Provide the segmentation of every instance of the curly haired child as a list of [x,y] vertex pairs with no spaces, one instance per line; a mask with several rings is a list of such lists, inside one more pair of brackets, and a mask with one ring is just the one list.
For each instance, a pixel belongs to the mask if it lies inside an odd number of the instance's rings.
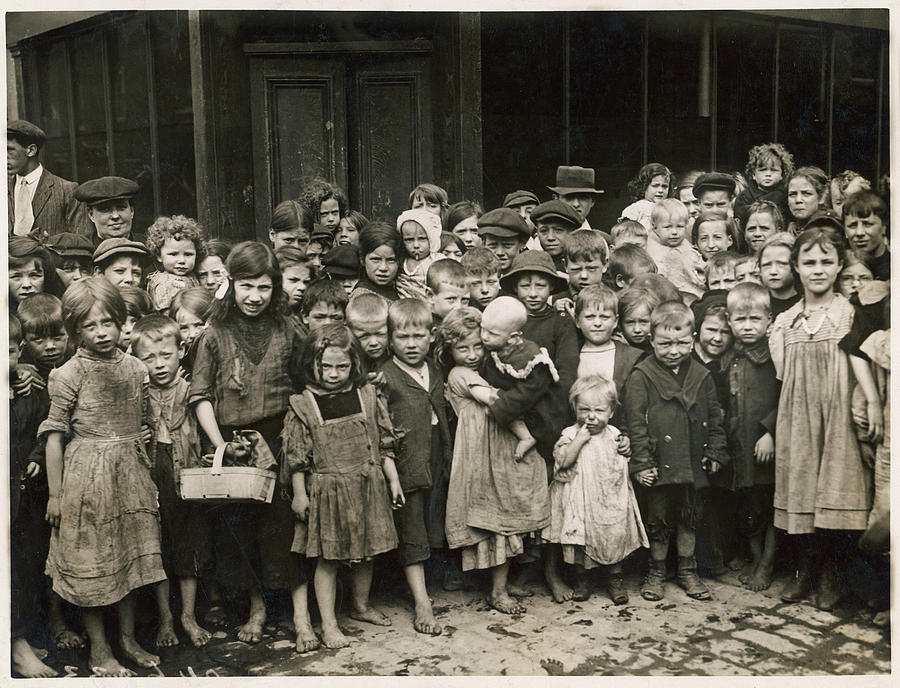
[[158,217],[147,230],[146,247],[160,265],[161,271],[151,274],[147,283],[147,290],[157,311],[167,310],[175,294],[183,289],[200,285],[195,273],[197,265],[204,259],[206,237],[204,228],[195,220],[181,215]]
[[624,209],[619,220],[628,219],[638,221],[650,231],[652,223],[650,215],[654,204],[668,197],[672,188],[673,174],[669,168],[659,163],[649,163],[641,168],[635,177],[628,182],[627,189],[632,199],[633,203]]
[[748,154],[748,162],[745,169],[747,188],[737,195],[734,205],[734,216],[740,221],[742,226],[746,224],[749,206],[756,201],[768,200],[774,203],[785,213],[787,208],[786,183],[794,171],[793,156],[781,143],[767,143],[752,147]]
[[300,203],[305,206],[312,212],[315,223],[323,225],[333,235],[338,228],[341,220],[348,212],[348,201],[346,195],[340,187],[332,184],[320,178],[314,178],[304,183],[299,199]]

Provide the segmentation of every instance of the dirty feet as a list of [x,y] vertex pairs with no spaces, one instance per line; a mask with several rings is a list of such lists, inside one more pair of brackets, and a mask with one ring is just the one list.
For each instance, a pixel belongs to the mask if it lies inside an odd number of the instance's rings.
[[60,620],[57,622],[51,622],[51,631],[55,644],[58,649],[79,649],[84,647],[84,639],[77,633],[71,630],[66,626],[64,621]]
[[429,635],[440,635],[442,631],[440,624],[435,619],[430,601],[428,604],[416,605],[413,624],[414,628],[417,632]]
[[745,562],[742,557],[735,557],[726,563],[726,567],[732,571],[739,571],[743,569]]
[[238,628],[237,636],[239,640],[249,643],[257,643],[261,640],[266,617],[264,612],[260,614],[252,614],[246,623]]
[[146,668],[153,667],[159,665],[160,661],[159,657],[148,652],[139,645],[133,636],[120,634],[120,644],[124,654],[137,665]]
[[494,609],[502,613],[511,615],[516,614],[521,614],[526,612],[526,608],[514,598],[503,594],[497,595],[491,594],[488,599],[488,604]]
[[751,591],[760,591],[768,589],[773,581],[774,569],[774,565],[765,566],[759,563],[755,568],[751,575],[747,577],[747,581],[743,581]]
[[534,592],[527,588],[511,583],[507,584],[507,591],[508,595],[515,597],[530,597],[534,596]]
[[552,578],[548,578],[547,583],[554,599],[558,604],[572,599],[574,590],[569,586],[559,577],[554,577]]
[[562,663],[558,660],[554,659],[541,660],[540,664],[549,676],[561,676],[565,675]]
[[199,625],[193,615],[189,616],[182,614],[181,619],[182,626],[189,637],[192,643],[196,647],[200,647],[204,645],[211,639],[211,633]]
[[131,677],[137,674],[133,671],[122,666],[109,651],[107,646],[106,651],[101,651],[97,652],[91,651],[90,662],[91,669],[94,676],[105,677]]
[[517,461],[521,461],[527,453],[530,450],[536,446],[536,440],[532,437],[527,439],[519,440],[516,445],[514,452],[515,460]]
[[350,617],[356,620],[365,622],[380,626],[388,626],[392,625],[391,620],[383,613],[379,610],[369,606],[365,606],[360,608],[355,608],[349,613]]
[[12,671],[26,678],[49,678],[57,675],[56,671],[42,662],[35,649],[23,638],[17,638],[12,642],[11,655]]
[[312,629],[309,617],[301,619],[294,618],[294,626],[296,633],[296,651],[299,653],[311,652],[319,648],[321,643],[318,637]]
[[156,639],[156,647],[171,647],[179,644],[179,641],[175,632],[173,619],[170,617],[167,619],[161,620],[159,630]]
[[222,624],[225,622],[226,618],[224,607],[220,601],[215,601],[210,604],[204,616],[204,620],[206,624],[215,625]]
[[341,631],[338,625],[325,625],[323,622],[322,629],[322,642],[326,648],[333,649],[337,649],[345,647],[351,642]]

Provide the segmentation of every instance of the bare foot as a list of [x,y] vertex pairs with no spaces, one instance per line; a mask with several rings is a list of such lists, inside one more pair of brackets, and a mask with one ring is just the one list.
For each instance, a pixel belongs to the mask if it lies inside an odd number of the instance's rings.
[[56,647],[59,649],[79,649],[84,647],[84,640],[80,635],[69,629],[65,625],[63,621],[58,625],[54,624],[51,629]]
[[320,640],[313,630],[308,618],[300,620],[296,618],[294,620],[294,627],[297,634],[296,639],[296,651],[301,654],[315,650],[319,648],[321,644]]
[[349,615],[353,619],[373,624],[379,626],[389,626],[393,623],[386,615],[379,610],[369,606],[352,609]]
[[519,461],[523,459],[527,452],[536,446],[536,440],[532,437],[527,439],[519,440],[516,445],[514,452],[515,460]]
[[237,637],[240,641],[251,643],[257,643],[261,640],[266,617],[264,612],[260,614],[253,614],[244,625],[238,627]]
[[755,569],[752,575],[747,582],[747,586],[750,590],[757,591],[761,591],[769,588],[773,580],[773,566],[766,567],[760,564]]
[[215,601],[208,608],[204,617],[204,620],[206,624],[214,625],[223,624],[226,619],[225,611],[220,601]]
[[554,599],[558,604],[572,599],[573,593],[573,589],[562,581],[562,579],[556,577],[548,580],[547,583]]
[[111,654],[105,655],[101,661],[98,657],[96,661],[92,653],[91,660],[91,668],[93,676],[104,677],[131,677],[136,676],[135,672],[122,666]]
[[43,663],[37,653],[24,638],[17,638],[12,642],[11,655],[12,671],[26,678],[49,678],[57,675],[57,672]]
[[748,572],[741,573],[739,576],[739,580],[742,584],[747,585],[750,581],[754,574],[756,567],[757,566],[753,566]]
[[508,595],[516,597],[530,597],[534,595],[534,592],[531,590],[515,584],[511,583],[507,585],[507,591]]
[[507,595],[492,595],[488,597],[488,602],[493,609],[505,614],[521,614],[526,612],[526,608],[514,598]]
[[564,671],[563,664],[558,660],[548,658],[540,662],[542,668],[546,671],[549,676],[564,676]]
[[739,571],[743,569],[745,561],[742,557],[735,557],[725,564],[730,570],[735,571]]
[[179,641],[175,632],[173,619],[170,617],[169,619],[161,621],[159,630],[157,635],[156,642],[156,647],[171,647],[179,644]]
[[30,646],[34,654],[39,660],[43,660],[47,657],[49,653],[46,649],[42,648],[32,647]]
[[338,625],[330,626],[322,625],[322,642],[328,649],[337,649],[345,647],[349,645],[350,641],[341,631]]
[[204,645],[210,640],[211,636],[210,632],[205,629],[198,624],[195,617],[182,614],[181,620],[182,626],[195,647],[200,647]]
[[120,643],[122,650],[126,656],[139,666],[146,668],[154,667],[159,665],[160,661],[159,657],[148,652],[139,645],[133,636],[128,636],[120,633]]
[[442,629],[434,617],[433,611],[430,602],[426,605],[417,605],[415,609],[413,626],[415,630],[420,633],[437,636],[441,634]]

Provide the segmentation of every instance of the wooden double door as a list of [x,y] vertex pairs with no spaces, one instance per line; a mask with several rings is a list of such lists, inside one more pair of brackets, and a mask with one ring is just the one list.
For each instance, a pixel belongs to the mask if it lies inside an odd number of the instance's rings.
[[430,75],[431,61],[430,43],[417,41],[398,45],[380,43],[352,44],[269,44],[263,47],[244,46],[249,55],[253,136],[255,217],[257,235],[265,234],[274,206],[284,200],[298,198],[303,179],[316,176],[337,183],[348,193],[351,208],[361,211],[370,219],[393,219],[408,206],[408,194],[415,185],[433,180],[433,142]]

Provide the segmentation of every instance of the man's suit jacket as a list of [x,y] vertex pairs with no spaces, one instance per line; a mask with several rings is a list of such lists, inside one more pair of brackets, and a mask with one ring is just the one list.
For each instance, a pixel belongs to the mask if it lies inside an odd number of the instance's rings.
[[[32,232],[37,231],[42,239],[64,232],[72,232],[89,238],[94,232],[94,226],[89,220],[87,207],[75,199],[74,192],[78,184],[58,177],[44,168],[34,193],[32,204],[34,220]],[[8,177],[8,205],[9,235],[13,234],[15,223],[15,174]]]

